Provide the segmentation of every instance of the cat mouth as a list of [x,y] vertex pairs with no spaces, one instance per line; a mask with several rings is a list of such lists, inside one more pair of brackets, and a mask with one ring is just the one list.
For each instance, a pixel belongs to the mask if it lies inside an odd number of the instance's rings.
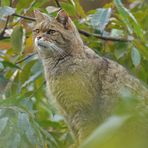
[[49,48],[49,44],[41,40],[38,40],[37,42],[37,46],[41,48]]
[[45,48],[49,48],[47,46],[41,43],[36,44],[40,47]]

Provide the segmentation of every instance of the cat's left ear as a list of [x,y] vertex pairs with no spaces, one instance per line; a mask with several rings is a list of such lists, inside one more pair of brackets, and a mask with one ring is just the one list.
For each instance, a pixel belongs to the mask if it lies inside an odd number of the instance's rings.
[[69,30],[71,27],[71,20],[68,15],[64,10],[60,10],[57,15],[56,20],[63,25],[65,29]]
[[37,22],[40,22],[44,20],[48,20],[49,18],[47,15],[42,13],[38,10],[34,10],[34,12],[35,18]]

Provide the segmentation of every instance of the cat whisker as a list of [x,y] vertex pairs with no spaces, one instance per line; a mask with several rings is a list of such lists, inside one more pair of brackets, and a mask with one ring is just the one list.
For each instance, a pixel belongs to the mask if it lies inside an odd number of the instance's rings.
[[62,49],[53,43],[50,43],[50,48],[51,46],[52,50],[56,50],[62,57],[63,59],[64,57],[64,53],[63,49]]

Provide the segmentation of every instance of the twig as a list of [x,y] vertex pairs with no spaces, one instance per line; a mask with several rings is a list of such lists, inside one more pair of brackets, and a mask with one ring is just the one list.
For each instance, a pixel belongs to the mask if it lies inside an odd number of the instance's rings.
[[[7,28],[9,22],[10,16],[7,16],[6,22],[4,27],[1,33],[0,34],[0,39],[2,38],[6,38],[4,37],[5,31]],[[9,5],[11,8],[12,4],[12,0],[10,0],[10,3]],[[0,4],[1,6],[1,2],[0,0]]]
[[0,36],[0,40],[10,39],[9,38],[11,37]]
[[125,42],[129,42],[133,40],[133,37],[131,37],[131,39],[120,38],[110,37],[100,35],[92,33],[87,32],[83,30],[78,29],[79,33],[87,37],[91,37],[92,36],[98,38],[102,40],[111,41],[116,41]]
[[5,32],[5,31],[7,28],[7,26],[9,22],[10,17],[8,16],[6,20],[5,26],[4,27],[1,33],[0,34],[0,38],[2,38],[4,36]]
[[59,8],[61,8],[61,4],[60,4],[59,0],[55,0],[56,3]]
[[38,53],[36,52],[30,54],[29,55],[22,59],[16,62],[16,64],[22,63],[23,62],[35,55]]
[[[13,15],[16,16],[17,16],[21,18],[14,24],[12,25],[14,26],[20,22],[23,18],[26,19],[27,19],[33,21],[33,20],[30,19],[32,18],[29,19],[29,17],[25,17],[26,13],[33,7],[34,4],[35,6],[36,0],[33,0],[27,9],[25,9],[23,13],[21,15],[15,14]],[[21,16],[22,17],[20,17],[20,16]]]
[[31,17],[19,15],[19,14],[14,13],[13,16],[19,17],[25,19],[32,21],[35,21],[35,19]]

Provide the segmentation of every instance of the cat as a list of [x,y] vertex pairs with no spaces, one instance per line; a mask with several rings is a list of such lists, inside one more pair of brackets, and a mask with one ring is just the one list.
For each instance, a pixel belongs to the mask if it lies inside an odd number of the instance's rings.
[[55,99],[62,114],[65,118],[68,125],[76,139],[77,143],[81,143],[86,137],[91,134],[94,129],[112,113],[116,105],[120,100],[121,93],[124,88],[132,93],[130,94],[135,94],[141,99],[144,104],[147,104],[148,89],[136,78],[128,73],[128,72],[124,67],[117,63],[109,59],[100,56],[96,54],[93,50],[86,46],[84,44],[82,40],[76,27],[70,18],[64,10],[59,10],[57,17],[52,18],[37,10],[33,13],[35,14],[36,22],[33,32],[35,47],[42,61],[44,68],[48,91],[50,95],[54,99]]

